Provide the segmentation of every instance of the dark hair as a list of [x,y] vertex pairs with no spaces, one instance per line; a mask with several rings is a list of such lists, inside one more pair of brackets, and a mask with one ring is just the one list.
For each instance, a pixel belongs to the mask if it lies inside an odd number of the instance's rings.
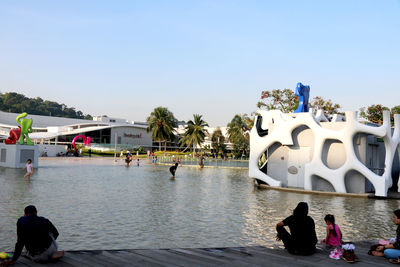
[[393,212],[399,220],[400,218],[400,209],[396,209],[398,210],[394,210]]
[[31,161],[33,160],[29,159],[26,161],[33,162]]
[[327,221],[331,222],[333,226],[333,231],[332,229],[333,236],[335,236],[336,238],[337,235],[335,227],[335,220],[334,215],[328,214],[327,214],[324,219],[327,223]]
[[28,215],[37,213],[37,210],[35,206],[31,205],[30,205],[26,207],[25,206],[24,213]]
[[372,252],[376,251],[376,249],[380,246],[382,245],[379,244],[375,244],[371,246],[370,247],[370,248],[368,252],[369,255],[372,255]]
[[294,209],[293,214],[296,217],[306,217],[308,214],[308,204],[305,202],[299,202],[296,208]]

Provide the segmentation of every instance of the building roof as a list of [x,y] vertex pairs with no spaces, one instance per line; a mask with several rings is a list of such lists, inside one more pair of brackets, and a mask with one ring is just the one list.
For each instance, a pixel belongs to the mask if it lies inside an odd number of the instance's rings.
[[[78,119],[56,117],[36,115],[32,115],[28,114],[27,118],[32,118],[33,122],[32,129],[40,130],[29,134],[31,139],[50,139],[64,135],[70,135],[117,127],[131,127],[145,129],[147,128],[147,124],[141,123],[117,122],[108,122]],[[15,118],[20,114],[16,113],[9,113],[0,111],[0,126],[2,129],[0,133],[0,139],[4,139],[8,137],[8,129],[16,128],[18,125]]]
[[[36,128],[45,128],[49,126],[62,126],[75,124],[92,123],[94,122],[91,120],[78,119],[58,117],[49,116],[35,115],[28,114],[28,118],[32,118],[33,120],[33,126]],[[8,125],[17,127],[18,125],[16,121],[17,116],[21,114],[17,113],[11,113],[0,111],[0,123]]]

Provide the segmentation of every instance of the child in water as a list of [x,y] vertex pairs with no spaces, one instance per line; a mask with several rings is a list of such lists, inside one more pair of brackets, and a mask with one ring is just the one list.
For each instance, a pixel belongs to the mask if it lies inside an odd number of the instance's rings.
[[170,167],[170,169],[169,169],[173,177],[175,177],[175,175],[178,165],[178,163],[175,163],[175,165]]
[[126,167],[129,167],[130,163],[132,160],[131,156],[130,156],[127,154],[125,159]]
[[30,179],[30,177],[33,173],[34,168],[33,168],[31,159],[28,159],[26,164],[24,168],[22,168],[27,170],[27,172],[24,176],[24,178],[26,178]]

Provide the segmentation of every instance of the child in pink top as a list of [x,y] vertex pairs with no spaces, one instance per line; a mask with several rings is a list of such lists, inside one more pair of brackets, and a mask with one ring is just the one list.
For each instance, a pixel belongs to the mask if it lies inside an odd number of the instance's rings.
[[326,238],[321,242],[328,245],[326,246],[335,247],[341,247],[342,243],[342,234],[340,229],[338,225],[336,224],[335,223],[335,219],[333,215],[329,214],[327,215],[326,215],[324,219],[327,225],[327,231]]

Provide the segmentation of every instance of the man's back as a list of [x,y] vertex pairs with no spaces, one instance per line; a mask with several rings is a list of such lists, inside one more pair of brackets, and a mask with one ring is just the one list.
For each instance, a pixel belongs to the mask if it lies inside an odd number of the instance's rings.
[[18,220],[17,225],[18,243],[22,243],[31,254],[40,254],[49,247],[52,242],[52,239],[49,234],[52,233],[55,240],[59,234],[57,230],[49,220],[43,217],[40,217],[34,214],[30,214],[32,215],[22,217]]

